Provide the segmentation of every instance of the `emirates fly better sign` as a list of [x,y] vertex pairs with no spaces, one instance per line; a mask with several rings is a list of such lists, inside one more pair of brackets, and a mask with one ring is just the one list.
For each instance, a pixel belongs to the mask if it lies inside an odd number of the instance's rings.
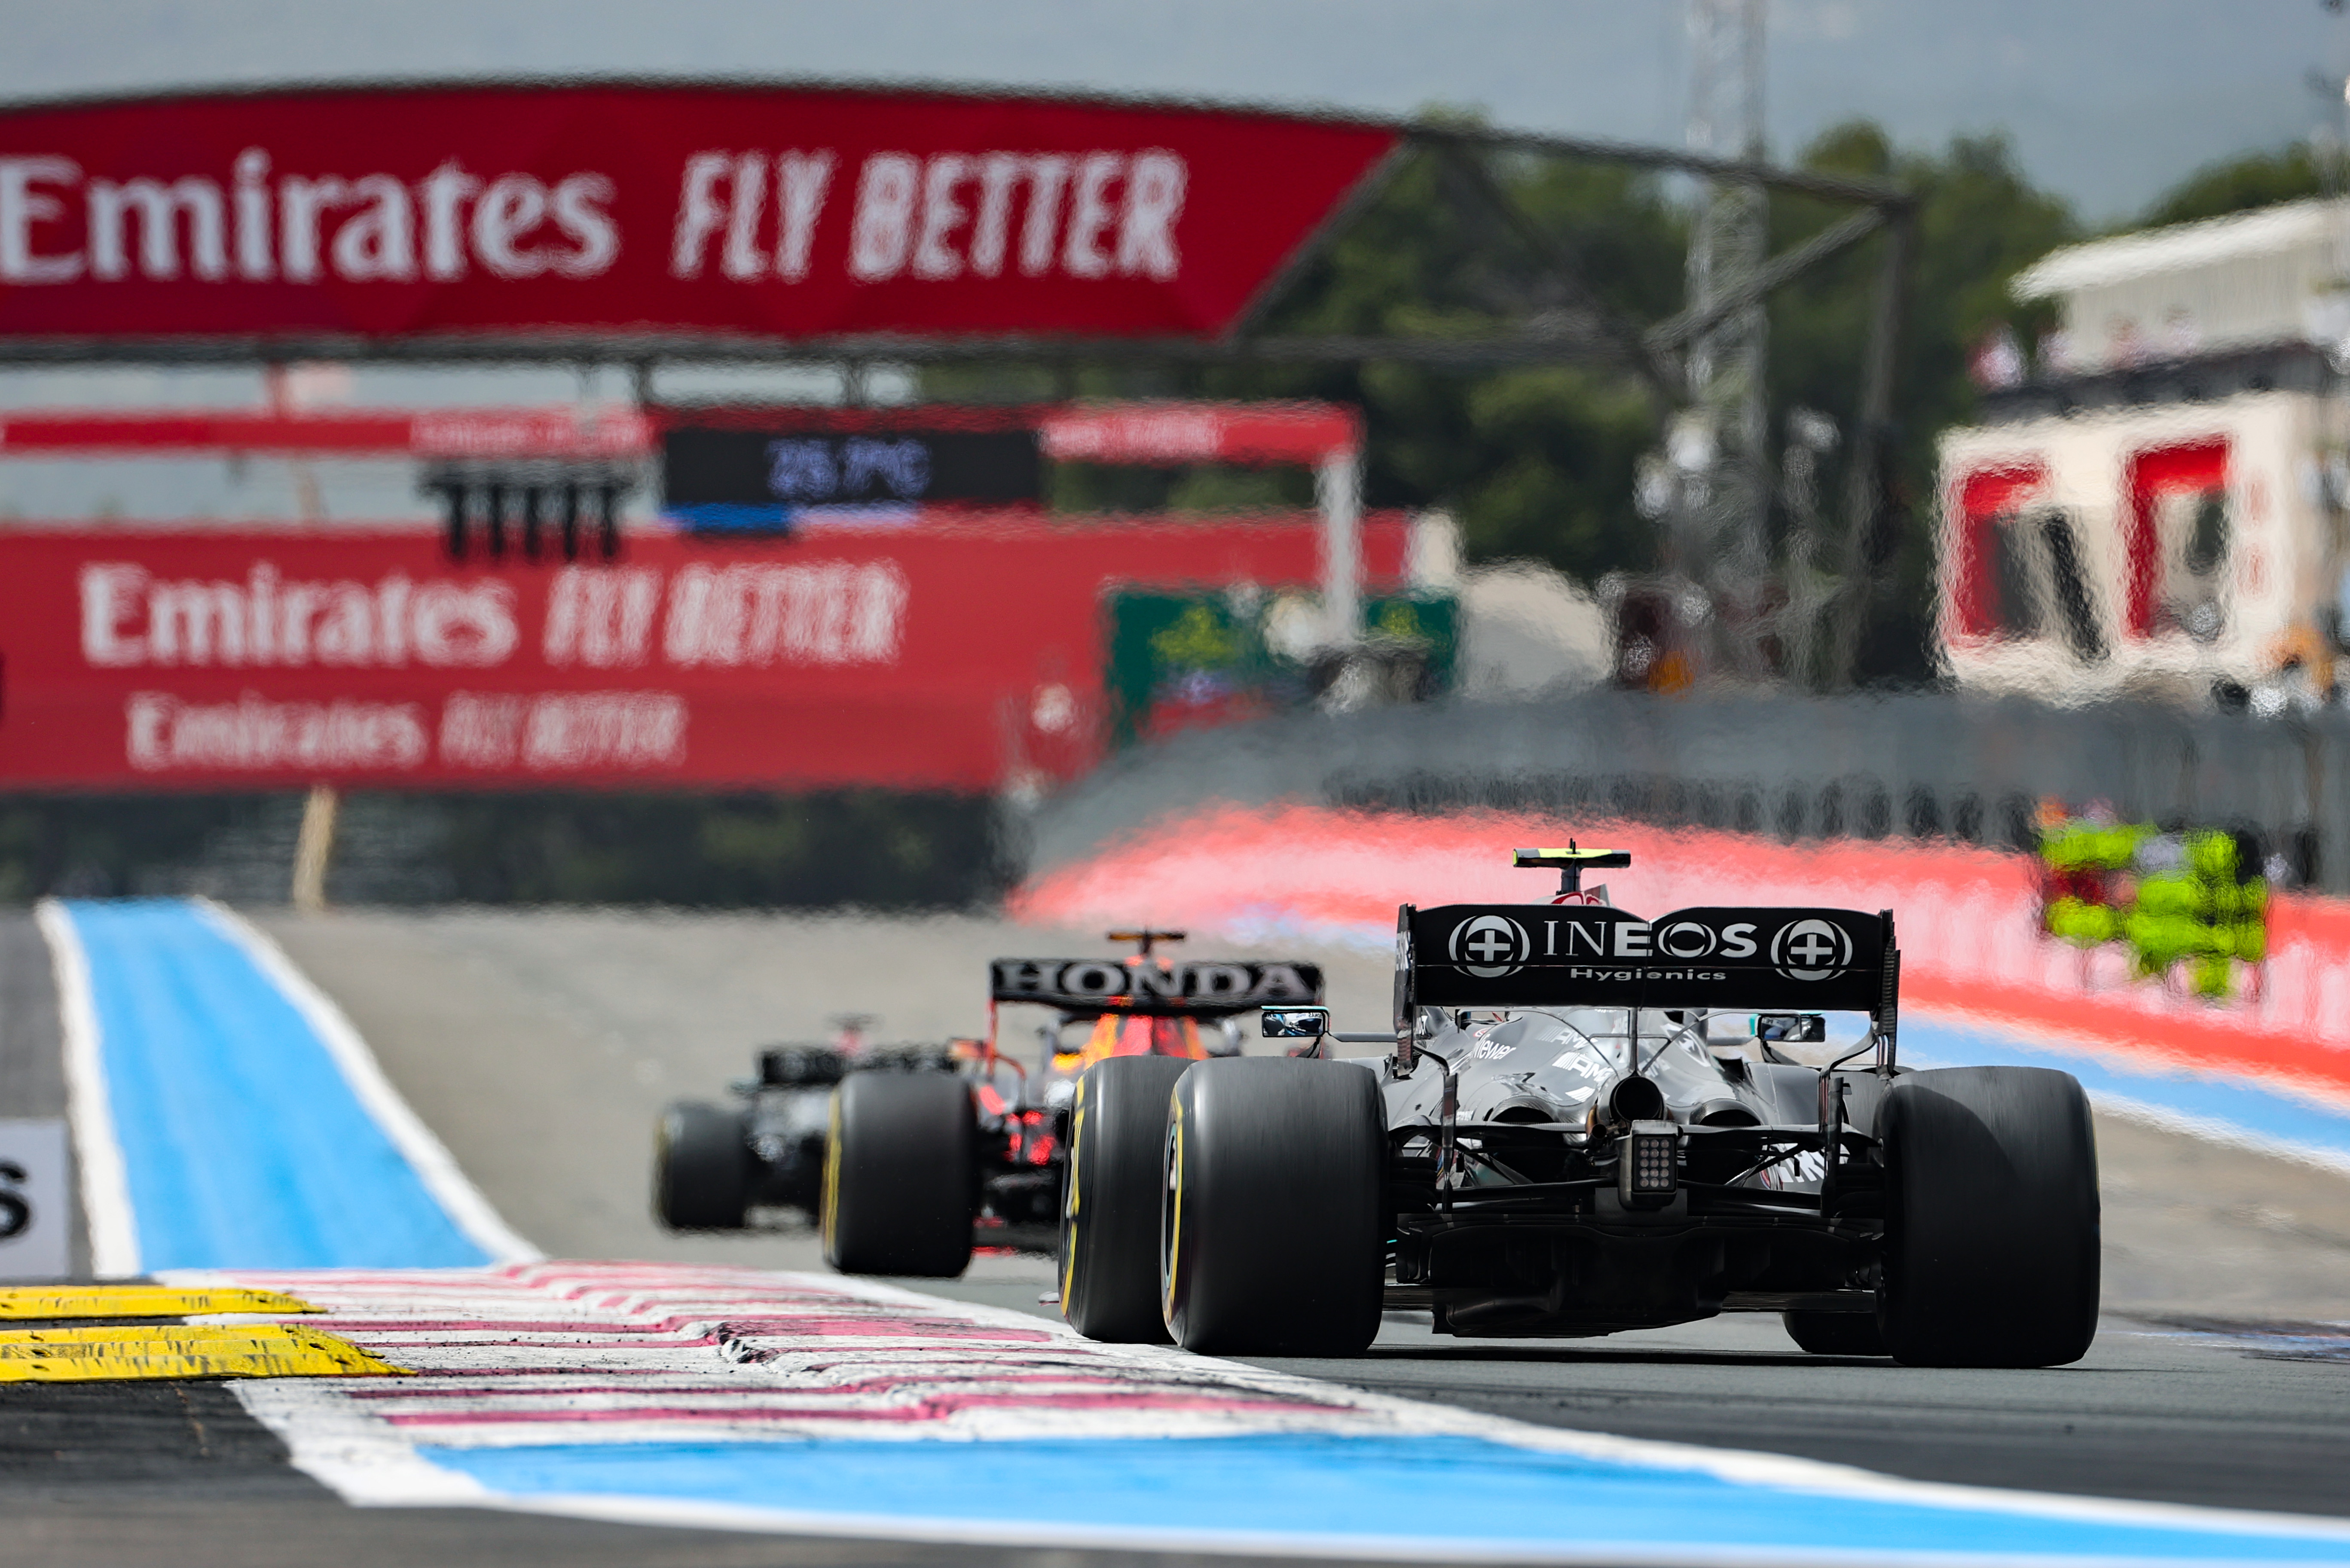
[[1263,115],[1038,99],[816,89],[601,85],[310,90],[32,107],[0,112],[0,340],[349,339],[468,337],[814,337],[858,334],[1213,336],[1231,327],[1284,262],[1399,139],[1392,129]]

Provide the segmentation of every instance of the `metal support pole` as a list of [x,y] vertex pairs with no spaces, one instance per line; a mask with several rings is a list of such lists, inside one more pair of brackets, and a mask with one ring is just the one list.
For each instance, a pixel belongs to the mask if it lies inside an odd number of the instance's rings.
[[1326,454],[1315,469],[1316,503],[1322,517],[1322,595],[1327,639],[1336,647],[1350,647],[1360,639],[1361,522],[1361,456],[1357,449],[1343,448]]
[[1870,602],[1871,547],[1880,522],[1899,330],[1904,308],[1909,251],[1914,239],[1914,213],[1906,209],[1895,214],[1888,226],[1875,291],[1861,400],[1847,472],[1846,535],[1828,643],[1830,651],[1825,684],[1834,691],[1852,687],[1857,648]]
[[[1680,515],[1680,556],[1718,608],[1718,646],[1730,674],[1752,681],[1769,674],[1762,642],[1762,616],[1770,566],[1766,395],[1768,317],[1758,282],[1767,263],[1768,190],[1755,181],[1709,180],[1693,223],[1686,265],[1687,318],[1709,323],[1688,336],[1687,382],[1691,411],[1710,449]],[[1764,8],[1762,0],[1689,0],[1693,78],[1689,143],[1694,151],[1759,163],[1763,145]]]
[[333,785],[321,783],[313,784],[307,799],[297,836],[289,899],[298,913],[317,914],[326,909],[325,882],[330,860],[338,809],[338,794]]

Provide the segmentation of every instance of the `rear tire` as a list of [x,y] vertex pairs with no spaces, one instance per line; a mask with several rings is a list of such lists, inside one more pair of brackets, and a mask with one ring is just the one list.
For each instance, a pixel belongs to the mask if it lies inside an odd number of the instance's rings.
[[2065,1073],[2039,1068],[1971,1067],[1904,1074],[1886,1095],[1878,1117],[1887,1167],[1887,1218],[1879,1320],[1887,1350],[1905,1365],[2026,1367],[2067,1364],[2084,1355],[2095,1336],[2099,1299],[2100,1214],[2095,1144],[2088,1106],[2079,1084]]
[[735,1230],[744,1226],[753,1158],[748,1144],[746,1114],[705,1103],[678,1102],[667,1107],[657,1125],[653,1203],[656,1218],[668,1229],[681,1231]]
[[821,1216],[826,1262],[840,1272],[946,1278],[959,1276],[968,1265],[972,1247],[973,1198],[978,1178],[976,1126],[968,1086],[959,1075],[932,1072],[866,1071],[848,1074],[833,1094]]
[[1386,1231],[1384,1119],[1375,1075],[1352,1063],[1269,1056],[1195,1063],[1177,1084],[1168,1134],[1167,1182],[1161,1243],[1165,1322],[1184,1349],[1203,1353],[1336,1356],[1361,1354],[1380,1326]]
[[1881,1356],[1889,1354],[1875,1314],[1868,1313],[1840,1313],[1804,1311],[1788,1311],[1782,1314],[1783,1325],[1797,1346],[1808,1354],[1826,1355]]
[[1162,1313],[1159,1272],[1160,1210],[1165,1191],[1162,1168],[1172,1090],[1191,1063],[1179,1058],[1149,1055],[1108,1058],[1089,1068],[1079,1080],[1074,1102],[1060,1236],[1061,1307],[1066,1320],[1080,1333],[1099,1342],[1164,1343],[1168,1337]]

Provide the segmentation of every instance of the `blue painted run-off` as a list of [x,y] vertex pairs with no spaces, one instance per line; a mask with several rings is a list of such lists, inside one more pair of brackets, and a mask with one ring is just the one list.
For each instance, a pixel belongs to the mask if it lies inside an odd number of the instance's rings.
[[2006,1064],[2052,1067],[2072,1073],[2094,1098],[2137,1104],[2185,1118],[2220,1135],[2232,1135],[2350,1168],[2350,1104],[2335,1105],[2295,1093],[2285,1085],[2234,1071],[2209,1074],[2187,1071],[2161,1058],[2130,1059],[2118,1051],[2071,1050],[2042,1044],[1991,1023],[1904,1017],[1899,1030],[1902,1062],[1917,1067]]
[[755,1444],[633,1444],[419,1449],[422,1456],[512,1498],[590,1495],[775,1511],[779,1527],[792,1511],[893,1520],[1169,1533],[1373,1538],[1603,1555],[1612,1543],[1642,1559],[1716,1552],[1928,1553],[1969,1556],[2350,1563],[2350,1532],[2331,1521],[2258,1534],[2218,1518],[2208,1530],[2129,1518],[2130,1504],[2114,1505],[2114,1519],[2058,1518],[2002,1505],[1947,1507],[1894,1498],[1827,1497],[1795,1488],[1728,1481],[1700,1471],[1589,1459],[1459,1436],[1378,1438],[1268,1435],[1233,1438],[990,1441],[985,1444],[824,1440]]
[[125,1164],[143,1269],[467,1266],[492,1261],[452,1221],[360,1102],[299,1010],[199,906],[172,899],[66,904],[87,955],[107,1096]]

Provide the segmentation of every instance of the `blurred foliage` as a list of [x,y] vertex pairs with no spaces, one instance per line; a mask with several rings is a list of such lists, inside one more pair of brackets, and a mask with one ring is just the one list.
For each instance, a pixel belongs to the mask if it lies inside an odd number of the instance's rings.
[[[1471,559],[1535,558],[1586,580],[1616,567],[1646,567],[1653,558],[1652,529],[1629,506],[1635,462],[1655,440],[1657,410],[1640,382],[1612,368],[1543,367],[1477,374],[1387,363],[1278,370],[1218,368],[1201,377],[1210,396],[1317,396],[1363,406],[1368,427],[1365,499],[1370,506],[1446,506],[1460,521]],[[1264,330],[1302,335],[1481,336],[1573,308],[1576,302],[1501,213],[1440,160],[1418,157],[1406,165],[1380,195],[1303,275]],[[1644,322],[1669,316],[1680,301],[1684,222],[1655,178],[1618,166],[1498,156],[1488,163],[1495,181],[1542,229],[1575,253],[1593,291],[1623,316]]]
[[[1471,561],[1534,558],[1581,579],[1655,564],[1655,530],[1632,506],[1634,467],[1658,442],[1665,410],[1643,381],[1622,367],[1582,364],[1470,372],[1383,363],[1358,367],[1098,366],[1039,379],[1035,371],[965,366],[930,372],[927,389],[937,397],[1320,397],[1363,407],[1369,430],[1365,499],[1370,506],[1444,507],[1460,521]],[[1800,167],[1886,179],[1918,194],[1918,237],[1900,353],[1887,515],[1870,553],[1882,584],[1860,658],[1864,677],[1908,680],[1925,677],[1931,546],[1926,532],[1936,432],[1976,413],[1968,355],[1987,333],[2010,321],[2028,338],[2036,324],[2005,295],[2013,273],[2081,231],[2066,204],[2028,182],[2002,137],[1959,137],[1939,153],[1897,151],[1875,125],[1856,121],[1825,131],[1797,158]],[[1415,156],[1302,274],[1261,329],[1273,334],[1483,336],[1573,317],[1578,302],[1531,244],[1440,159]],[[1688,207],[1662,177],[1623,166],[1504,154],[1487,158],[1491,176],[1578,265],[1594,294],[1634,325],[1653,325],[1681,306]],[[1882,237],[1866,241],[1778,292],[1770,306],[1772,429],[1799,405],[1833,416],[1848,444]],[[1052,500],[1073,508],[1211,507],[1311,499],[1302,475],[1211,481],[1202,473],[1063,468]],[[1771,243],[1774,253],[1846,216],[1845,205],[1779,194],[1772,200]],[[1839,454],[1830,454],[1819,490],[1829,539],[1841,539],[1845,497]]]
[[[530,903],[655,902],[684,906],[793,907],[847,904],[889,909],[973,907],[999,896],[1004,882],[990,801],[981,796],[858,789],[788,796],[764,794],[645,794],[591,792],[347,796],[328,888],[330,901]],[[166,796],[16,796],[0,798],[0,903],[40,897],[203,892],[258,902],[286,897],[299,796],[250,794]]]
[[[2030,184],[2003,136],[1957,137],[1939,155],[1897,151],[1876,125],[1856,121],[1829,130],[1809,145],[1797,162],[1805,169],[1887,181],[1915,194],[1919,203],[1898,365],[1886,508],[1868,554],[1880,576],[1859,660],[1864,679],[1920,680],[1926,677],[1933,562],[1930,526],[1937,437],[1943,429],[1977,419],[1979,394],[1968,372],[1969,357],[1988,335],[2009,326],[2027,343],[2054,320],[2043,307],[2022,307],[2008,296],[2014,274],[2080,233],[2077,220],[2063,200]],[[1866,337],[1883,238],[1879,236],[1815,267],[1772,296],[1769,383],[1774,413],[1800,406],[1828,413],[1848,441],[1860,392],[1858,358]],[[1784,195],[1773,202],[1771,248],[1774,254],[1837,222],[1851,210],[1842,205]],[[1840,476],[1822,490],[1831,538],[1841,537],[1845,495]]]
[[2166,225],[2211,218],[2282,202],[2325,195],[2342,186],[2341,153],[2319,151],[2304,140],[2277,150],[2248,154],[2204,166],[2157,199],[2136,227]]

